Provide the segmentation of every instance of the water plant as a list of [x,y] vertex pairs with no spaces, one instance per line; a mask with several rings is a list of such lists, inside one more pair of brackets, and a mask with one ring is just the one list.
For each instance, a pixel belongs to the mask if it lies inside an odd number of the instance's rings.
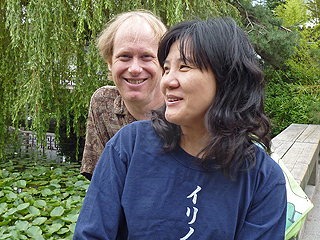
[[75,226],[89,182],[81,175],[79,175],[79,165],[75,163],[57,163],[44,158],[38,159],[35,163],[34,158],[23,157],[18,154],[16,156],[6,161],[1,160],[0,165],[0,239],[72,239]]

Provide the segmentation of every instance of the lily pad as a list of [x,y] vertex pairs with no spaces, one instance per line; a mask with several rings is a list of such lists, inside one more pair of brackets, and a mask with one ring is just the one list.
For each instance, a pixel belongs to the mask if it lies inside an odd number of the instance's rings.
[[20,231],[26,231],[28,229],[29,225],[28,221],[23,221],[17,220],[19,221],[16,221],[15,225],[16,229],[18,229]]
[[56,207],[50,212],[50,215],[51,217],[62,216],[64,212],[64,208],[60,206]]
[[33,206],[29,206],[28,211],[29,209],[30,214],[34,215],[35,216],[39,216],[40,214],[40,210],[37,208]]
[[34,225],[41,225],[48,219],[45,217],[38,217],[36,218],[32,221],[33,226]]
[[18,211],[23,210],[30,206],[30,203],[24,203],[19,205],[18,204],[17,209]]

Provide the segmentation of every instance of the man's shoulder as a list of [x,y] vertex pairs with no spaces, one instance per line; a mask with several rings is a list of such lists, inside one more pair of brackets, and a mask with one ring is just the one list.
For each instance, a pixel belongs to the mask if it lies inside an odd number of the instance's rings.
[[104,86],[102,87],[101,87],[94,92],[92,96],[92,100],[98,100],[104,99],[105,102],[105,99],[113,99],[117,98],[120,94],[116,87],[117,86]]

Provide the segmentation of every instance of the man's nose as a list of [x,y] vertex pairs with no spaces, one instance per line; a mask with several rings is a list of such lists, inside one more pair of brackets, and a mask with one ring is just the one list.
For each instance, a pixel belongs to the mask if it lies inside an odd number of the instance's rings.
[[142,68],[140,62],[138,58],[134,57],[131,61],[131,63],[128,70],[129,70],[130,73],[135,76],[136,75],[140,74],[142,72]]

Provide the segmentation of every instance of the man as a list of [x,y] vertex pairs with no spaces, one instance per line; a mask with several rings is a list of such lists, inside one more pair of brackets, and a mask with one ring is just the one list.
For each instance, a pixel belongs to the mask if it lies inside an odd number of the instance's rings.
[[94,169],[107,142],[116,132],[124,126],[136,120],[144,120],[150,118],[150,110],[159,108],[164,102],[162,94],[159,87],[162,71],[158,62],[157,57],[158,42],[167,29],[159,18],[150,12],[142,10],[123,13],[114,17],[109,23],[98,39],[98,45],[101,55],[107,63],[112,79],[116,86],[105,86],[97,90],[92,96],[89,111],[87,125],[86,140],[80,173],[90,180],[92,176]]

